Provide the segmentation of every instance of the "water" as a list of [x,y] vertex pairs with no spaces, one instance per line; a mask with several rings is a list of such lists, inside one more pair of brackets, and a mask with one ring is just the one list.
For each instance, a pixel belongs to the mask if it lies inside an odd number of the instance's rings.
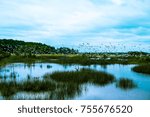
[[[22,82],[27,80],[28,79],[36,79],[43,80],[43,75],[57,71],[71,71],[83,68],[87,68],[94,69],[98,71],[103,71],[110,74],[114,75],[116,79],[116,82],[109,84],[102,86],[94,84],[87,83],[85,84],[76,85],[72,83],[73,84],[63,84],[55,90],[54,91],[44,92],[35,92],[37,93],[29,92],[17,92],[8,99],[59,99],[63,99],[84,100],[116,100],[120,99],[121,100],[149,100],[150,98],[150,75],[147,75],[134,72],[130,69],[136,65],[121,65],[117,64],[104,66],[98,65],[83,66],[79,65],[63,65],[52,63],[37,63],[31,64],[17,63],[13,63],[0,68],[0,82],[4,81],[7,82],[11,81]],[[132,80],[136,85],[137,86],[129,89],[125,89],[116,86],[116,83],[120,78],[127,78]],[[8,97],[3,96],[1,92],[0,94],[0,99],[5,99]]]

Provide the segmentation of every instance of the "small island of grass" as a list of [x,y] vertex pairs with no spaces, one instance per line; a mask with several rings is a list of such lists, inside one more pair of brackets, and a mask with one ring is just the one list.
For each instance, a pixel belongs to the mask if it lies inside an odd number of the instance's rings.
[[150,64],[146,64],[148,65],[141,65],[133,67],[132,70],[135,72],[147,74],[150,74]]
[[128,90],[136,87],[138,86],[133,82],[134,81],[127,78],[122,78],[120,79],[119,80],[116,85],[118,87],[124,90]]
[[59,82],[65,82],[80,83],[92,83],[100,85],[105,85],[109,83],[112,83],[115,79],[113,75],[107,73],[94,70],[88,69],[82,68],[84,69],[82,69],[75,71],[70,71],[60,72],[58,71],[51,74],[47,74],[43,77],[46,78],[51,78],[56,81]]

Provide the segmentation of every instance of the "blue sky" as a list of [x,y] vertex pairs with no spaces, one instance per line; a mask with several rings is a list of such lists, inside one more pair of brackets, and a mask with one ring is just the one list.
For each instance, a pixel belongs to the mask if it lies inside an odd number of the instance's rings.
[[0,38],[14,39],[28,41],[40,42],[59,47],[60,46],[65,46],[77,48],[83,51],[115,51],[143,51],[150,52],[150,0],[0,0]]

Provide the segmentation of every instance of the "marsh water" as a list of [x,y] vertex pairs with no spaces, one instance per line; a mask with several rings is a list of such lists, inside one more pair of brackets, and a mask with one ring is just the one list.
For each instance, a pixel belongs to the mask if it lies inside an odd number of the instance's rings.
[[[101,71],[114,75],[116,81],[112,83],[109,83],[105,85],[99,85],[95,84],[87,83],[76,85],[73,83],[69,85],[64,84],[63,86],[58,89],[53,91],[45,92],[47,91],[39,92],[17,92],[13,95],[12,95],[10,99],[53,99],[53,100],[57,99],[61,99],[82,100],[111,100],[109,99],[116,100],[128,100],[126,99],[135,100],[150,100],[150,75],[136,73],[131,70],[135,65],[118,65],[120,64],[107,65],[101,66],[103,65],[92,65],[88,66],[76,65],[64,65],[52,63],[36,63],[32,64],[18,63],[11,63],[13,64],[8,64],[2,67],[0,67],[0,82],[8,82],[12,81],[21,82],[31,79],[39,80],[43,80],[43,76],[46,74],[50,74],[56,71],[76,71],[77,69],[86,68],[95,69],[93,70]],[[130,88],[123,88],[116,85],[118,80],[122,78],[127,78],[133,81],[136,85],[136,87]],[[2,95],[1,90],[0,92],[0,99],[5,99],[6,97]]]

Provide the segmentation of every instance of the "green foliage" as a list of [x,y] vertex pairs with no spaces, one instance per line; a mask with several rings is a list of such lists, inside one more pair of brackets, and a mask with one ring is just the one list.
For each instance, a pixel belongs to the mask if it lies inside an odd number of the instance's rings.
[[[81,93],[82,89],[79,84],[69,83],[63,83],[65,84],[59,83],[55,83],[49,80],[41,80],[43,81],[37,80],[26,80],[28,81],[18,82],[15,81],[5,82],[6,81],[0,82],[0,92],[2,96],[6,99],[12,99],[14,94],[15,95],[18,92],[22,92],[33,93],[46,92],[50,95],[45,99],[68,99],[72,98],[76,95],[79,95]],[[24,97],[24,99],[28,99],[28,97]]]
[[64,54],[77,54],[79,52],[77,50],[71,49],[65,47],[61,47],[57,49],[57,53]]
[[70,83],[68,82],[73,83],[91,83],[95,84],[102,85],[102,86],[108,84],[108,83],[112,83],[115,79],[114,76],[106,73],[93,70],[89,69],[84,69],[83,67],[83,69],[75,71],[59,72],[55,72],[51,74],[47,74],[43,77],[47,79],[51,78],[56,81],[59,82]]
[[10,56],[10,54],[5,52],[0,49],[0,61],[2,59]]
[[17,92],[22,91],[33,92],[48,91],[54,90],[56,88],[55,84],[54,84],[49,81],[43,81],[37,80],[31,81],[27,80],[29,81],[25,81],[21,83],[17,83],[16,81],[4,82],[6,81],[0,82],[0,91],[3,96],[8,98],[9,97],[13,95]]
[[6,82],[0,82],[0,91],[3,96],[8,97],[9,97],[17,92],[18,87],[16,82],[8,82],[10,83]]
[[141,65],[133,67],[132,70],[139,73],[150,74],[150,64],[146,64],[148,65]]
[[125,90],[131,89],[137,87],[135,83],[133,82],[134,81],[127,78],[123,78],[119,79],[119,80],[116,85],[118,87],[124,90]]
[[43,81],[45,80],[42,81],[36,80],[34,81],[27,81],[20,84],[18,84],[19,88],[23,91],[25,91],[38,92],[43,91],[50,91],[55,89],[55,84],[54,84],[49,81]]
[[27,42],[15,40],[9,39],[0,39],[0,50],[1,50],[8,53],[18,55],[23,55],[28,57],[38,54],[52,54],[57,53],[70,54],[68,53],[72,54],[72,53],[74,54],[78,52],[77,50],[72,49],[64,47],[63,47],[56,49],[54,48],[56,47],[46,45],[46,44],[31,42]]
[[129,55],[139,56],[140,55],[148,55],[148,53],[144,52],[132,51],[128,52]]

